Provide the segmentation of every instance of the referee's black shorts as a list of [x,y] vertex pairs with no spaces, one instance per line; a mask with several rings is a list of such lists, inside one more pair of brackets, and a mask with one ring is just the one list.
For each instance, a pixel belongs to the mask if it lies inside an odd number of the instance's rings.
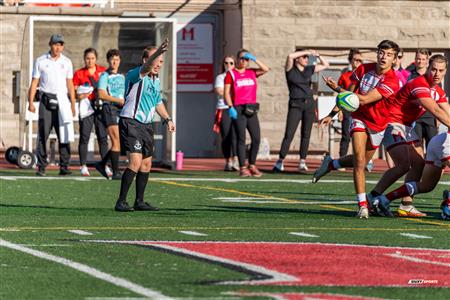
[[144,159],[145,158],[153,156],[154,150],[154,139],[152,125],[148,124],[141,123],[133,119],[127,118],[120,118],[119,125],[120,135],[120,139],[122,151],[133,153],[141,153]]
[[107,128],[108,127],[114,125],[118,125],[119,123],[120,113],[121,109],[116,106],[112,104],[108,103],[104,102],[106,103],[103,103],[102,112],[102,117],[104,122]]

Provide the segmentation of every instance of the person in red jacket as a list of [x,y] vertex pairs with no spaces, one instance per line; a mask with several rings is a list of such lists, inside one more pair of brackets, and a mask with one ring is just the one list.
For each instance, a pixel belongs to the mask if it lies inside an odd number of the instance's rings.
[[[107,132],[106,127],[102,119],[102,115],[101,110],[102,106],[98,97],[97,85],[100,76],[107,68],[96,64],[97,58],[97,51],[93,48],[87,48],[84,52],[84,57],[85,67],[79,69],[75,71],[73,80],[75,89],[77,92],[76,98],[80,103],[79,135],[80,133],[79,143],[80,171],[82,176],[89,176],[90,174],[86,165],[87,159],[87,148],[91,132],[94,125],[101,156],[103,160],[108,151]],[[99,170],[100,173],[107,175],[107,177],[111,177],[112,173],[108,166],[103,170]]]

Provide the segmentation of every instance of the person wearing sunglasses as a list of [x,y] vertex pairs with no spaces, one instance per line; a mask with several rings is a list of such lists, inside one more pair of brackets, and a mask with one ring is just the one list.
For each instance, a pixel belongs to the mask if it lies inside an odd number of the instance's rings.
[[[338,81],[338,85],[342,87],[348,91],[352,83],[351,80],[351,76],[356,69],[363,63],[362,55],[359,49],[353,48],[349,50],[348,60],[351,68],[346,71],[342,73]],[[346,111],[341,110],[338,115],[339,119],[342,123],[342,137],[340,142],[340,146],[339,153],[340,157],[347,155],[350,141],[350,132],[349,130],[351,113]]]
[[222,141],[221,142],[221,147],[223,155],[225,159],[225,164],[224,171],[239,171],[239,164],[237,158],[237,142],[235,130],[229,112],[229,108],[224,99],[224,81],[227,72],[235,67],[235,59],[233,55],[228,55],[223,58],[221,69],[222,73],[216,76],[214,89],[217,95],[217,101],[215,119],[213,129],[216,133],[220,133]]
[[[311,79],[313,74],[321,71],[329,67],[329,63],[315,50],[299,50],[288,55],[285,64],[285,70],[286,78],[289,90],[289,104],[285,132],[281,147],[279,154],[279,158],[273,168],[273,172],[280,172],[284,170],[283,161],[287,154],[300,121],[302,121],[301,129],[300,156],[299,170],[304,172],[308,170],[305,160],[307,156],[312,125],[315,119],[315,102],[313,96],[313,92],[311,88]],[[315,65],[309,63],[309,57],[315,57],[318,63]]]
[[401,63],[403,56],[403,50],[401,50],[398,55],[397,59],[394,61],[393,68],[394,69],[396,74],[399,79],[400,85],[400,87],[403,87],[405,85],[410,74],[410,72],[405,69],[403,69]]
[[[224,95],[225,100],[229,107],[229,113],[235,125],[237,136],[237,151],[239,162],[241,177],[261,177],[262,174],[255,165],[260,142],[260,126],[258,116],[259,104],[256,99],[257,89],[257,82],[256,78],[265,74],[270,70],[268,66],[258,59],[246,49],[240,49],[237,54],[237,64],[235,68],[228,71],[225,78]],[[245,167],[246,151],[246,130],[248,130],[251,138],[251,143],[248,160],[249,166]],[[256,64],[259,68],[250,68],[250,60]]]

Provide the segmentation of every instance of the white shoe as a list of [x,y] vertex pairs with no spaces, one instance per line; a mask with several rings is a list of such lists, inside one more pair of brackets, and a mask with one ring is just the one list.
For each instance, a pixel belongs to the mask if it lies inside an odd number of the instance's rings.
[[283,172],[284,170],[284,168],[283,161],[277,160],[277,161],[274,166],[272,170],[275,172]]
[[402,217],[423,217],[427,216],[427,214],[420,211],[411,204],[409,205],[400,204],[397,211],[397,216]]
[[356,216],[361,219],[364,218],[369,218],[369,212],[367,207],[365,206],[360,206],[358,209],[357,214]]
[[299,165],[298,169],[299,167],[299,171],[307,171],[309,170],[307,164],[306,166],[306,162],[304,161],[300,161]]
[[108,177],[112,177],[113,176],[113,172],[112,171],[107,164],[105,167],[105,171]]
[[80,171],[81,175],[86,177],[90,176],[90,174],[88,169],[86,165],[83,165],[80,169]]
[[330,172],[329,165],[332,160],[333,160],[330,155],[326,154],[320,166],[315,172],[313,176],[312,183],[317,183],[321,177],[322,177],[328,173]]

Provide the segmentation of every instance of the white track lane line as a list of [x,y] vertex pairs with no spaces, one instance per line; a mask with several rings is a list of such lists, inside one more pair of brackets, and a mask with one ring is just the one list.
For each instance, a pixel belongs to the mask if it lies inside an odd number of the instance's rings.
[[432,237],[428,236],[414,234],[408,233],[400,233],[400,235],[411,238],[416,239],[432,239]]
[[98,270],[94,268],[71,260],[56,256],[40,251],[29,248],[0,239],[0,247],[4,247],[25,253],[44,259],[61,264],[91,276],[110,283],[116,286],[121,287],[140,295],[153,299],[164,300],[173,299],[155,291],[131,282],[125,279],[111,275],[107,273]]
[[180,233],[193,236],[209,236],[206,234],[194,231],[177,231]]
[[67,230],[68,232],[73,233],[78,235],[89,236],[89,235],[93,235],[93,233],[87,231],[79,230]]
[[291,232],[288,234],[292,235],[304,237],[309,237],[314,238],[319,237],[318,235],[310,234],[302,232]]

